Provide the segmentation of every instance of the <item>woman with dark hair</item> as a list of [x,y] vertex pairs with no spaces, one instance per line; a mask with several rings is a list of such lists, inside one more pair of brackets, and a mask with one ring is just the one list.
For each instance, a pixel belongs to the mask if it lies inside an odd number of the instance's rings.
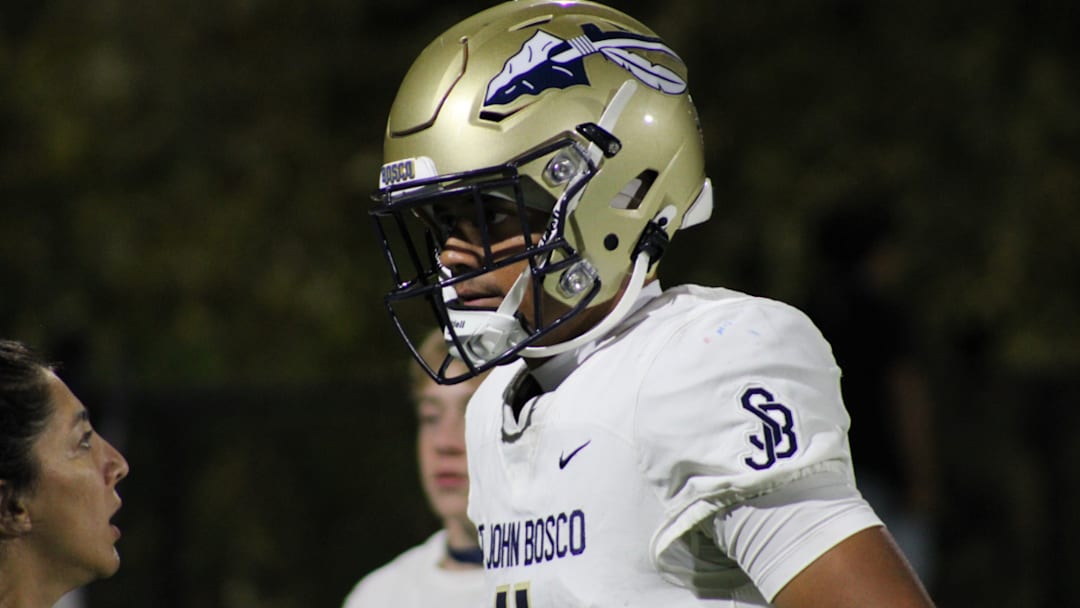
[[66,592],[97,579],[111,576],[119,568],[119,557],[114,546],[121,533],[109,521],[121,506],[115,485],[128,474],[129,466],[123,456],[92,429],[86,408],[42,359],[18,342],[0,340],[0,608],[49,608]]

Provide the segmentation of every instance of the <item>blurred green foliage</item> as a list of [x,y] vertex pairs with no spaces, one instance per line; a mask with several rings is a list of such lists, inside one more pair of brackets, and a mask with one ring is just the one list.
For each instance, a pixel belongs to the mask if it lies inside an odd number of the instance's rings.
[[[441,30],[490,2],[201,0],[174,2],[9,0],[0,11],[0,333],[73,358],[91,409],[113,421],[134,469],[124,486],[125,566],[116,578],[89,589],[93,606],[336,606],[355,578],[425,536],[433,525],[415,484],[411,415],[402,398],[404,354],[380,304],[389,280],[365,210],[379,164],[383,124],[397,84],[417,52]],[[612,1],[657,30],[688,61],[718,201],[713,221],[678,238],[663,266],[665,281],[723,285],[800,304],[809,300],[828,271],[819,233],[830,217],[847,212],[890,218],[887,297],[910,315],[911,339],[932,380],[945,489],[937,592],[942,605],[1043,605],[1066,601],[1065,580],[1080,564],[1066,549],[1080,539],[1076,399],[1080,361],[1080,55],[1080,10],[1073,3],[994,0],[973,5],[921,1],[874,3],[840,0],[780,3]],[[988,575],[1012,561],[1009,590],[988,584]]]

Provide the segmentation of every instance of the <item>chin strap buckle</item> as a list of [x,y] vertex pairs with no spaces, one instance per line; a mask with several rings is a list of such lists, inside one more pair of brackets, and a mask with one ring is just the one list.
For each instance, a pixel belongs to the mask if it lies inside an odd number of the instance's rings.
[[663,217],[660,222],[652,221],[648,222],[646,226],[631,253],[631,260],[636,259],[639,254],[643,252],[649,256],[650,261],[649,266],[649,270],[658,262],[665,252],[670,242],[670,238],[664,227],[667,223]]
[[670,241],[670,236],[667,229],[672,223],[678,210],[672,205],[668,205],[659,211],[654,218],[647,223],[634,247],[631,252],[631,261],[635,262],[640,253],[646,253],[649,257],[649,270],[658,262],[665,252]]

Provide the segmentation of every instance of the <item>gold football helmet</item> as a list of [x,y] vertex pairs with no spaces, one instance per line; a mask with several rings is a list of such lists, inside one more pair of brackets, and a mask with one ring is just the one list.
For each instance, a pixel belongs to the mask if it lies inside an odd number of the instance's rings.
[[[424,50],[404,78],[389,114],[382,167],[373,215],[396,284],[385,299],[393,320],[415,355],[415,341],[404,306],[420,302],[442,325],[452,353],[466,363],[469,373],[448,377],[449,362],[425,369],[439,382],[454,383],[520,356],[548,357],[597,338],[625,317],[674,231],[705,221],[712,213],[712,189],[704,173],[703,144],[696,112],[688,93],[686,65],[656,34],[635,19],[608,7],[587,1],[516,0],[480,12],[448,30]],[[529,247],[505,259],[498,259],[487,245],[481,267],[457,273],[440,265],[439,254],[454,224],[443,211],[451,201],[469,206],[468,217],[488,236],[492,201],[513,208]],[[498,308],[468,308],[458,302],[454,285],[526,258],[529,263]],[[611,305],[611,313],[585,333],[556,344],[536,345],[553,329],[589,307]],[[544,294],[560,304],[558,317],[547,318],[541,301]],[[548,219],[542,227],[534,219],[538,210]],[[533,311],[531,324],[521,310]],[[544,233],[538,241],[529,234]]]

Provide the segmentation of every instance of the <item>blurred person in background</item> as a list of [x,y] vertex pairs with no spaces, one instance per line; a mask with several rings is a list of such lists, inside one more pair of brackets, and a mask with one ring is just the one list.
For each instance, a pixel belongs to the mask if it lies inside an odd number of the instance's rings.
[[[410,549],[387,564],[364,577],[346,598],[344,608],[369,608],[391,606],[404,608],[437,605],[452,608],[481,605],[483,575],[476,529],[467,517],[468,482],[464,432],[466,405],[483,378],[479,377],[456,385],[438,385],[418,365],[410,365],[410,392],[418,420],[417,451],[422,487],[433,511],[442,522],[442,528],[422,544]],[[419,353],[427,362],[440,362],[446,357],[446,346],[441,332],[432,332],[420,346]]]
[[92,581],[114,575],[121,561],[114,545],[120,537],[120,530],[109,522],[122,505],[115,486],[129,473],[128,463],[116,449],[96,433],[90,423],[88,411],[52,368],[22,343],[0,339],[0,608],[49,608],[66,593]]

